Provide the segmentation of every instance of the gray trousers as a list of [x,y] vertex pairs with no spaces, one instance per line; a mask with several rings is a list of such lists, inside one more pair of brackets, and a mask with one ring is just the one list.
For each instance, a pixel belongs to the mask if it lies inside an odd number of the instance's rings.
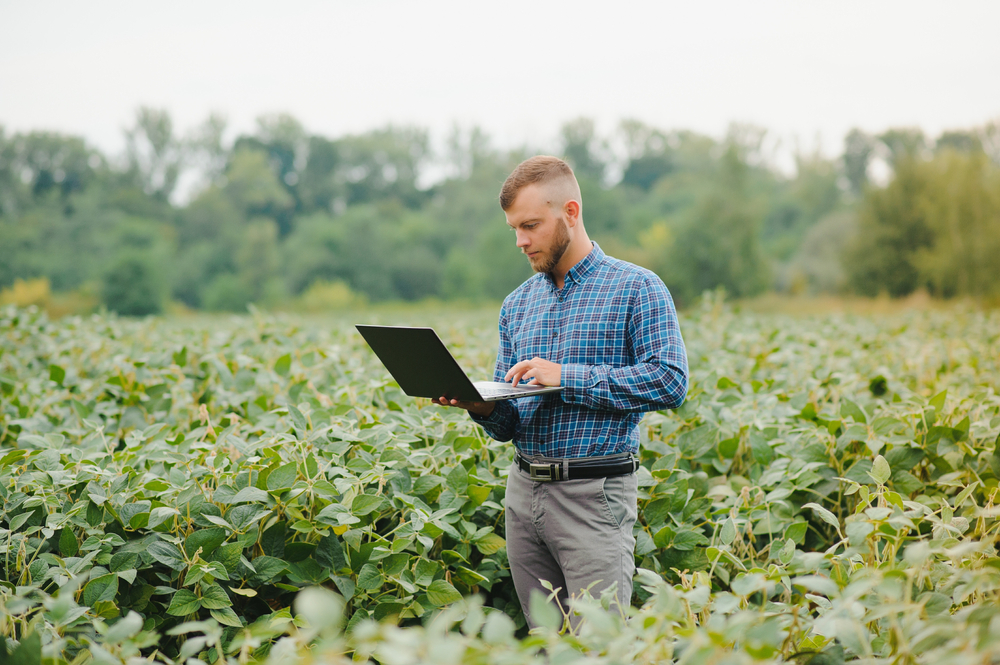
[[624,609],[630,603],[633,587],[635,538],[632,531],[637,518],[637,478],[635,474],[602,478],[546,482],[534,481],[514,463],[509,471],[506,493],[506,536],[509,565],[519,601],[531,627],[535,626],[530,617],[529,602],[532,590],[537,589],[547,596],[551,593],[539,583],[545,579],[561,591],[558,596],[563,608],[568,610],[567,599],[589,587],[592,595],[599,598],[601,591],[617,582],[617,600]]

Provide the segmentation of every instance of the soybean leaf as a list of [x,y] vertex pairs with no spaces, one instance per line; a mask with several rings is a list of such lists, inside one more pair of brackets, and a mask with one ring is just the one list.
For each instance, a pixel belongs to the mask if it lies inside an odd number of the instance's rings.
[[891,475],[891,470],[887,460],[881,455],[877,455],[874,461],[871,472],[869,472],[869,476],[879,485],[884,485],[889,479]]
[[824,521],[833,526],[839,535],[841,533],[839,520],[837,518],[832,512],[816,503],[811,502],[809,503],[803,504],[803,508],[810,508]]
[[297,465],[294,463],[287,463],[272,470],[267,479],[266,483],[268,491],[278,491],[290,488],[293,484],[297,476]]
[[432,582],[427,590],[428,600],[435,606],[440,607],[461,600],[461,593],[453,586],[444,579],[439,579]]

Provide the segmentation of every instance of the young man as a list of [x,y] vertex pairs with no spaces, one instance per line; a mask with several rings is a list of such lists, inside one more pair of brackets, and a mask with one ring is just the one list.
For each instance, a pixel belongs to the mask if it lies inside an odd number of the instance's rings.
[[505,299],[499,317],[499,348],[494,380],[564,387],[562,392],[501,402],[462,402],[441,397],[439,403],[463,408],[497,441],[513,440],[517,450],[506,489],[506,534],[508,558],[518,598],[527,616],[532,590],[546,593],[540,579],[560,589],[561,602],[589,587],[595,595],[616,583],[619,602],[624,606],[630,602],[635,565],[633,528],[637,518],[637,480],[638,426],[642,412],[681,406],[687,392],[687,359],[672,300],[662,281],[653,272],[607,256],[590,240],[584,227],[579,185],[570,167],[557,157],[537,156],[520,163],[503,185],[499,201],[520,248],[536,273]]

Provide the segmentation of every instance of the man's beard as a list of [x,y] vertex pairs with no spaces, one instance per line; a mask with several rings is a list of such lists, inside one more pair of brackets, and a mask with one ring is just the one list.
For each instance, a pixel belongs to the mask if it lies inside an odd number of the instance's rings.
[[529,260],[530,265],[536,272],[543,273],[550,273],[562,258],[568,248],[570,241],[570,237],[568,233],[568,228],[564,218],[560,218],[556,233],[551,247],[548,253],[548,257],[542,257],[536,261]]

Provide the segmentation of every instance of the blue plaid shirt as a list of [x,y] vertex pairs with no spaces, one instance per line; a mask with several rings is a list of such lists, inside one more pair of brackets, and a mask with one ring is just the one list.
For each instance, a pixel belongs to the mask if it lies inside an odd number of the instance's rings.
[[503,381],[507,370],[517,362],[537,357],[561,364],[561,392],[498,402],[490,417],[472,416],[494,440],[513,442],[524,455],[573,458],[638,451],[638,426],[643,412],[678,407],[684,402],[688,383],[687,358],[672,299],[661,279],[650,271],[608,256],[594,243],[594,250],[567,272],[562,289],[558,289],[549,274],[539,273],[530,278],[504,300],[499,319],[499,350],[493,380]]

